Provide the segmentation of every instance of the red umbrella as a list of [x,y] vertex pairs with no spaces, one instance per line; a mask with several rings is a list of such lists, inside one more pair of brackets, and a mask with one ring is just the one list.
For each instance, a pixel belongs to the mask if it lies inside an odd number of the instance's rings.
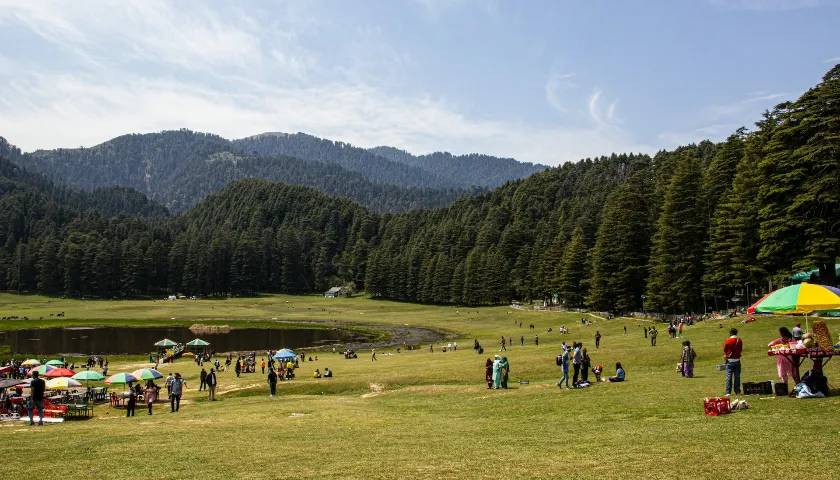
[[47,378],[68,377],[72,377],[75,373],[75,372],[66,368],[56,368],[43,374],[42,376]]

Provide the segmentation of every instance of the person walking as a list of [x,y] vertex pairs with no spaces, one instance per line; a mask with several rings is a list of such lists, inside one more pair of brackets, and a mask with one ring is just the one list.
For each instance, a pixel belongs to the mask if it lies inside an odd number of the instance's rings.
[[274,397],[276,393],[277,383],[277,376],[276,372],[272,369],[270,369],[267,379],[269,385],[270,393],[270,397]]
[[262,358],[260,363],[261,369],[261,373],[264,374],[265,374],[266,363],[264,358]]
[[375,349],[372,349],[371,353],[372,353],[371,357],[371,361],[375,361],[377,360],[376,355]]
[[539,339],[538,335],[535,335],[535,346],[539,347]]
[[217,382],[216,372],[214,368],[211,368],[207,376],[206,380],[206,384],[209,392],[208,399],[211,401],[215,401],[215,397]]
[[200,384],[199,391],[205,390],[207,385],[206,386],[207,371],[203,368],[202,367],[200,374]]
[[184,382],[181,377],[180,373],[175,373],[170,389],[170,394],[171,414],[179,411],[180,404],[180,400],[183,392]]
[[658,332],[655,328],[656,327],[651,327],[650,332],[650,338],[651,346],[654,347],[656,346],[656,343]]
[[559,382],[557,383],[558,387],[562,388],[563,384],[565,383],[566,388],[571,388],[569,385],[569,363],[570,359],[569,350],[564,344],[562,356],[561,357],[562,376]]
[[237,358],[237,359],[234,369],[235,367],[235,373],[237,378],[240,377],[242,366],[241,362],[239,358]]
[[520,342],[521,346],[525,347],[524,346],[524,336],[521,336],[520,338]]
[[157,393],[157,387],[152,380],[148,380],[144,393],[144,399],[146,403],[148,410],[148,415],[152,415],[153,404],[156,399]]
[[573,371],[573,387],[577,389],[582,360],[581,345],[580,343],[574,343],[572,348],[574,348],[572,357]]
[[37,407],[39,415],[39,420],[38,425],[43,425],[44,409],[44,395],[46,388],[45,381],[39,377],[39,372],[33,369],[32,374],[32,379],[30,383],[30,397],[27,405],[28,407],[28,414],[30,422],[30,425],[34,425],[33,410]]
[[626,337],[627,333],[627,329],[626,325],[623,327],[624,331],[624,334]]
[[506,340],[504,336],[502,336],[500,340],[500,351],[506,351]]
[[726,363],[726,378],[725,395],[730,396],[734,388],[735,395],[741,394],[740,381],[740,376],[742,367],[741,358],[743,347],[743,341],[738,337],[738,330],[733,327],[730,331],[730,335],[725,341],[723,347],[724,358]]
[[683,377],[689,378],[693,378],[694,364],[696,357],[696,353],[691,346],[690,341],[686,340],[682,342],[683,348],[681,356],[681,373]]
[[649,330],[647,326],[644,326],[643,328],[644,338],[646,339],[648,338],[648,334]]
[[600,344],[601,337],[602,337],[599,331],[596,331],[595,338],[595,343],[596,349],[598,349]]

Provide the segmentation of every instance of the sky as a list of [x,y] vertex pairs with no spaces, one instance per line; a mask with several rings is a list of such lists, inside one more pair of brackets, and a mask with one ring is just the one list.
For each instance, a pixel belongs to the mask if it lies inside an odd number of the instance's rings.
[[722,140],[740,126],[751,127],[765,109],[800,95],[840,60],[840,0],[507,1],[427,0],[252,2],[0,1],[0,135],[27,151],[47,148],[92,146],[119,135],[185,128],[236,138],[272,131],[301,132],[367,147],[388,144],[417,154],[438,151],[491,154],[551,165],[614,152],[651,152],[705,139]]

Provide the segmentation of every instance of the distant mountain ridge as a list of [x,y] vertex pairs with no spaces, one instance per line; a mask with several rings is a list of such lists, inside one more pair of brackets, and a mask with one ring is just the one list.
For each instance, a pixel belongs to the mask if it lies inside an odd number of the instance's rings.
[[266,133],[231,141],[216,135],[182,129],[157,133],[124,135],[90,148],[54,149],[24,153],[4,141],[0,142],[0,151],[26,168],[43,174],[54,181],[85,189],[118,186],[136,189],[175,212],[184,211],[231,182],[248,178],[258,178],[315,188],[326,194],[351,199],[377,212],[395,212],[446,206],[461,196],[497,186],[542,170],[547,167],[480,155],[457,156],[441,153],[417,157],[400,150],[381,147],[370,150],[305,134]]

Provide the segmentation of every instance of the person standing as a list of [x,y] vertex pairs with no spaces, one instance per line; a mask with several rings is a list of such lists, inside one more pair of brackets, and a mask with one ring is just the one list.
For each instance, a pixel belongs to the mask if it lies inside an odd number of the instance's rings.
[[539,347],[539,339],[538,335],[535,335],[535,346]]
[[626,325],[623,327],[624,331],[624,334],[626,337],[627,333],[627,329]]
[[569,350],[564,344],[562,357],[561,358],[562,376],[559,382],[557,383],[558,387],[562,388],[563,384],[565,383],[566,388],[571,388],[569,385],[569,363],[570,359]]
[[723,347],[724,359],[726,363],[726,378],[725,395],[729,397],[734,389],[736,395],[741,393],[740,382],[740,376],[742,367],[741,362],[741,358],[743,347],[743,341],[738,337],[738,330],[733,327],[730,331],[730,335],[725,341]]
[[239,358],[238,357],[235,366],[235,371],[236,377],[240,377],[242,366],[241,362]]
[[[798,367],[795,365],[795,361],[790,355],[777,355],[776,358],[778,376],[782,383],[787,385],[789,377],[793,379],[795,383],[799,383]],[[768,347],[781,344],[786,345],[790,344],[793,340],[793,336],[789,329],[783,326],[779,329],[780,337],[774,340],[768,344]]]
[[500,388],[501,382],[501,360],[499,355],[496,355],[493,362],[492,368],[493,388],[496,389]]
[[199,391],[205,390],[207,385],[206,384],[207,372],[203,367],[200,373],[200,384]]
[[126,406],[126,416],[131,417],[135,416],[136,404],[137,399],[137,395],[134,388],[129,388],[128,394],[128,398]]
[[643,328],[644,338],[647,339],[648,337],[648,331],[649,331],[647,326],[644,326]]
[[586,348],[582,348],[581,372],[581,381],[588,383],[588,376],[589,370],[591,366],[591,360],[587,352]]
[[601,337],[600,331],[596,331],[595,338],[595,343],[596,349],[598,349],[600,344]]
[[524,346],[524,336],[521,336],[520,339],[521,346],[525,347]]
[[167,390],[167,396],[171,398],[172,388],[172,384],[174,380],[174,378],[173,373],[170,372],[166,380],[165,381],[165,386]]
[[207,376],[206,380],[206,384],[209,392],[208,399],[211,401],[215,401],[215,396],[217,384],[217,380],[215,370],[214,368],[211,368]]
[[651,327],[650,332],[650,338],[651,346],[654,347],[656,346],[656,341],[658,333],[658,332],[655,327]]
[[693,378],[694,362],[696,357],[696,353],[691,346],[690,341],[687,340],[682,343],[683,344],[683,348],[681,356],[681,373],[683,377]]
[[506,340],[504,336],[502,336],[500,340],[500,351],[506,351]]
[[170,389],[171,414],[179,411],[180,404],[180,400],[183,392],[184,382],[181,377],[180,373],[175,373]]
[[372,349],[371,361],[375,361],[377,360],[376,355],[375,349]]
[[500,366],[501,384],[501,388],[506,389],[508,388],[508,383],[510,370],[510,366],[507,357],[502,357]]
[[488,389],[491,389],[493,386],[493,359],[487,358],[485,365],[485,380],[487,384]]
[[[261,373],[264,374],[265,374],[265,370],[266,364],[265,359],[263,358],[260,363],[261,369]],[[276,378],[276,375],[275,376]]]
[[573,387],[577,388],[580,372],[582,360],[581,345],[580,343],[574,343],[573,346],[574,348],[572,357],[573,369]]
[[153,404],[156,399],[157,393],[157,388],[153,381],[154,380],[149,380],[146,385],[144,393],[144,398],[147,405],[148,411],[148,415],[152,415]]
[[274,397],[276,393],[277,383],[277,376],[276,372],[272,369],[270,369],[267,379],[268,381],[270,392],[270,397]]
[[38,408],[39,418],[38,425],[43,425],[44,409],[44,395],[46,387],[45,381],[39,377],[39,372],[33,370],[32,375],[32,379],[30,385],[30,398],[28,404],[28,412],[30,423],[30,425],[34,425],[33,412],[34,408]]
[[801,340],[802,338],[803,332],[800,323],[797,323],[792,330],[792,338],[797,341]]

